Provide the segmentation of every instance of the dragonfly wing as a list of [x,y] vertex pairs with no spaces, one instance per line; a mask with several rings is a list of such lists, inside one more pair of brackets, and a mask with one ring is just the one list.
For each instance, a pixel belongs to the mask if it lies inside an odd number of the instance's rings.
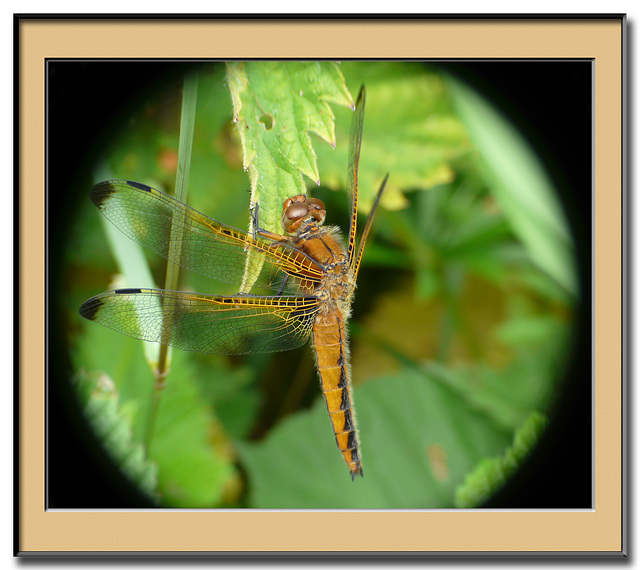
[[359,190],[358,185],[358,177],[365,108],[366,94],[364,86],[362,86],[357,99],[355,111],[352,121],[350,136],[350,143],[347,182],[347,196],[350,214],[350,226],[349,230],[347,250],[350,266],[353,267],[356,251],[356,243],[357,223]]
[[233,297],[215,296],[150,289],[122,289],[101,294],[90,299],[83,304],[80,310],[82,316],[128,336],[147,341],[167,344],[182,350],[216,354],[239,354],[279,352],[299,347],[307,341],[318,309],[317,297],[274,296],[270,297],[243,295]]
[[[92,189],[91,199],[105,217],[127,236],[172,262],[205,276],[237,285],[248,283],[258,288],[263,288],[287,294],[292,294],[311,291],[322,277],[322,269],[310,258],[290,245],[261,236],[255,236],[220,223],[160,191],[139,183],[121,180],[110,180],[98,184]],[[261,254],[264,263],[247,263],[247,255]]]

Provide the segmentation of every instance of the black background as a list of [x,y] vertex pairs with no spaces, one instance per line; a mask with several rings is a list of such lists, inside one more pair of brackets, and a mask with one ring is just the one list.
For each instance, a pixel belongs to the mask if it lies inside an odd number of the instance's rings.
[[[592,65],[590,61],[539,60],[535,61],[475,61],[435,63],[470,84],[501,110],[526,135],[539,154],[560,193],[572,230],[578,254],[582,300],[573,354],[561,401],[551,416],[551,424],[540,446],[506,488],[485,506],[490,507],[529,508],[591,508],[592,460],[591,297],[592,127]],[[169,76],[181,74],[185,67],[167,62],[48,61],[47,67],[47,206],[48,268],[57,267],[67,238],[67,223],[91,187],[91,167],[107,135],[124,116],[123,112],[147,94],[167,84]],[[100,445],[84,424],[78,423],[79,409],[67,380],[72,375],[63,333],[67,326],[56,307],[56,293],[61,285],[52,271],[48,275],[47,484],[47,506],[62,508],[115,508],[151,506],[128,484],[104,455]],[[77,196],[70,188],[85,188],[84,196]]]

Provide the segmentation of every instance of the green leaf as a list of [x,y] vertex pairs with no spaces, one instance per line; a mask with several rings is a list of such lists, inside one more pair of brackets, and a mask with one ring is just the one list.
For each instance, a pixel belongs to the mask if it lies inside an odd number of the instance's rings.
[[[443,80],[438,74],[431,72],[422,64],[372,62],[344,62],[341,67],[352,91],[364,82],[367,90],[367,105],[365,113],[360,172],[360,201],[363,212],[368,212],[384,175],[391,174],[381,202],[386,209],[399,209],[407,206],[407,201],[401,192],[416,189],[428,189],[451,181],[455,178],[453,161],[467,153],[470,147],[464,127],[454,113]],[[349,145],[339,143],[335,150],[318,147],[318,159],[323,177],[323,183],[334,189],[344,188]],[[348,113],[342,109],[336,109],[338,141],[348,140],[349,128]]]
[[472,508],[480,506],[502,487],[519,468],[538,442],[548,423],[547,417],[537,412],[533,412],[527,419],[523,426],[515,433],[512,447],[510,447],[502,457],[485,459],[470,473],[466,476],[464,484],[456,488],[456,507],[463,508]]
[[484,176],[491,190],[517,234],[527,247],[533,261],[567,290],[575,296],[577,289],[573,246],[563,213],[552,184],[532,149],[511,124],[478,94],[460,82],[449,77],[447,84],[456,106],[478,153],[480,171]]
[[[199,390],[194,371],[185,353],[176,351],[158,412],[154,437],[151,448],[145,453],[157,466],[157,493],[164,505],[187,508],[218,506],[236,476],[232,463],[233,459],[228,439]],[[150,406],[154,377],[144,358],[140,342],[87,322],[72,354],[74,369],[87,371],[86,376],[111,378],[118,395],[118,402],[131,431],[134,442],[142,442]],[[228,372],[219,359],[210,359],[207,373],[213,377],[223,376]],[[114,460],[121,461],[121,454],[114,454]]]
[[[153,442],[150,453],[159,466],[159,490],[166,505],[187,508],[216,507],[222,501],[226,489],[235,474],[229,442],[213,412],[204,402],[194,377],[192,367],[184,352],[175,351],[172,365],[172,370],[159,407]],[[224,373],[221,369],[214,368],[209,373]]]
[[234,117],[242,143],[244,168],[249,171],[252,194],[252,204],[260,204],[260,226],[272,232],[280,232],[279,218],[283,202],[292,195],[307,193],[303,175],[319,185],[320,179],[315,154],[309,134],[314,133],[334,148],[336,144],[334,118],[329,102],[353,108],[354,104],[337,64],[333,62],[247,62],[227,64],[227,77],[233,101]]
[[288,418],[272,431],[267,439],[259,443],[237,443],[238,450],[247,470],[251,487],[250,498],[252,507],[267,508],[440,508],[453,506],[454,489],[463,479],[465,473],[483,456],[501,452],[508,443],[508,436],[494,425],[491,419],[462,405],[452,392],[429,377],[415,371],[404,370],[399,374],[370,381],[354,389],[354,400],[360,433],[364,478],[352,481],[335,443],[324,402],[319,398],[312,410]]
[[193,355],[192,365],[194,377],[196,378],[201,395],[213,408],[217,417],[223,425],[226,433],[232,438],[245,438],[249,436],[263,400],[263,396],[253,381],[261,369],[254,366],[235,364],[213,374],[211,368],[211,358],[206,355]]
[[567,348],[567,326],[562,327],[557,321],[553,327],[548,328],[544,341],[515,348],[512,360],[508,365],[492,368],[485,362],[467,365],[458,365],[455,370],[433,363],[426,364],[426,368],[431,375],[455,392],[469,407],[492,418],[496,424],[507,430],[512,430],[523,423],[528,415],[534,409],[544,409],[549,406],[551,397],[563,370],[563,363]]
[[126,411],[126,406],[121,406],[119,395],[112,380],[105,374],[97,373],[89,374],[81,372],[76,375],[75,381],[84,401],[84,414],[97,436],[101,438],[106,449],[127,477],[144,493],[152,500],[158,501],[159,497],[156,492],[157,486],[157,465],[147,459],[143,445],[134,439],[131,423],[131,419]]
[[517,346],[522,344],[537,345],[547,342],[552,338],[559,344],[562,345],[561,338],[563,341],[565,325],[552,315],[537,315],[535,316],[515,317],[500,326],[496,333],[499,339],[506,344]]

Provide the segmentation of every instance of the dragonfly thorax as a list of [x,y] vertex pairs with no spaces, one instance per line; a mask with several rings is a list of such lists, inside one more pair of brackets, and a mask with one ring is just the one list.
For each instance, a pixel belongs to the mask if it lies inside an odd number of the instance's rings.
[[305,220],[298,232],[290,239],[295,248],[302,251],[321,266],[324,275],[313,294],[319,298],[321,307],[319,313],[323,313],[338,309],[344,317],[348,318],[355,288],[355,282],[342,239],[340,228],[334,226],[319,228],[313,218]]

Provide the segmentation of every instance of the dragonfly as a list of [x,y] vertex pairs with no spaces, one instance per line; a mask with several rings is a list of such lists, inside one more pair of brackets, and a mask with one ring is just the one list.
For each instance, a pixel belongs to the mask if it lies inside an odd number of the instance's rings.
[[311,341],[323,394],[337,445],[354,481],[356,475],[363,476],[359,438],[353,402],[348,331],[347,325],[365,244],[389,174],[381,183],[357,247],[358,179],[366,94],[363,85],[358,96],[351,128],[347,188],[350,211],[350,227],[345,246],[339,227],[324,226],[326,208],[321,200],[300,194],[285,200],[281,216],[282,235],[256,227],[253,231],[243,231],[218,222],[162,192],[140,183],[123,180],[107,180],[94,186],[89,197],[101,213],[125,235],[170,261],[207,277],[241,286],[238,294],[231,296],[207,295],[188,292],[135,288],[107,291],[91,298],[82,304],[79,312],[83,317],[134,338],[166,344],[181,350],[230,355],[277,352],[297,348]]

